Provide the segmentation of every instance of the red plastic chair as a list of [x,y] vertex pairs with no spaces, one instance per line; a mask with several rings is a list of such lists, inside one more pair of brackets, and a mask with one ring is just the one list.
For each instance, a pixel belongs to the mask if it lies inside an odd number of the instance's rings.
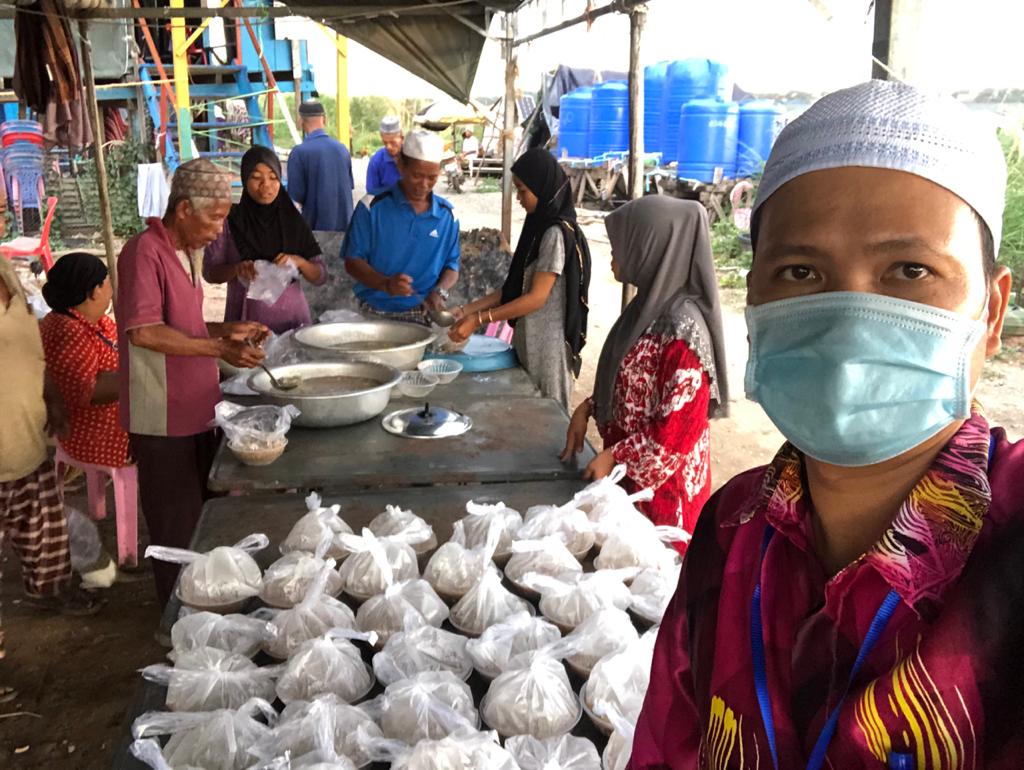
[[18,259],[30,260],[38,256],[46,273],[53,267],[53,259],[49,241],[49,235],[58,200],[57,197],[52,196],[47,199],[47,212],[39,237],[21,236],[0,245],[0,253],[9,260]]

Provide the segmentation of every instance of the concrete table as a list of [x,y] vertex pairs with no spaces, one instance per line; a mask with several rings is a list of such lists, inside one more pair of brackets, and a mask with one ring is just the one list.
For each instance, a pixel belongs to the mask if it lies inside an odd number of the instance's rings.
[[[459,437],[428,440],[420,440],[391,435],[382,428],[379,417],[357,425],[331,429],[293,429],[288,435],[289,445],[281,458],[269,466],[255,467],[240,463],[222,441],[211,471],[210,486],[214,491],[253,491],[321,489],[336,492],[406,486],[485,483],[577,479],[595,454],[589,444],[577,458],[565,464],[557,458],[564,446],[569,417],[555,400],[532,397],[492,397],[470,400],[433,398],[430,402],[463,411],[473,419],[473,429]],[[415,403],[395,400],[386,412]]]

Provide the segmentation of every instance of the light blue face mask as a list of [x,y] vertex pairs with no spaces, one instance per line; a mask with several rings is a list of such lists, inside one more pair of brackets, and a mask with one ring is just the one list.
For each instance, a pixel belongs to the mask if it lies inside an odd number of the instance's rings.
[[786,438],[806,454],[821,461],[842,466],[866,466],[894,458],[929,439],[954,421],[969,418],[971,403],[970,364],[972,356],[987,327],[986,321],[967,318],[935,307],[876,294],[856,292],[828,292],[768,303],[745,309],[751,350],[745,374],[746,397],[758,403]]

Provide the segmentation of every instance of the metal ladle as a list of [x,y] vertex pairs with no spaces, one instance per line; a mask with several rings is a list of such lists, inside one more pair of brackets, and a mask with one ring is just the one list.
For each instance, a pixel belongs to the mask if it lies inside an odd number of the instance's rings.
[[301,378],[296,377],[279,380],[274,376],[266,365],[260,363],[259,365],[269,377],[272,385],[276,390],[283,391],[288,391],[297,388],[301,383]]
[[439,310],[435,310],[429,307],[425,303],[425,297],[421,294],[414,294],[415,298],[419,299],[426,310],[428,316],[434,324],[443,327],[449,327],[456,323],[457,319],[451,312],[446,309]]

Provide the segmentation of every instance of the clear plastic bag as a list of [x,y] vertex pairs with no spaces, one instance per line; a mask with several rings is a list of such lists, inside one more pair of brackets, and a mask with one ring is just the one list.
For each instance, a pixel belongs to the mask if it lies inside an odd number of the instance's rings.
[[681,560],[677,551],[667,545],[673,542],[688,542],[691,536],[683,530],[675,527],[657,526],[650,530],[639,527],[618,528],[609,532],[594,563],[595,569],[600,570],[626,568],[672,570],[678,569]]
[[370,531],[379,538],[394,537],[405,541],[412,546],[417,554],[427,553],[437,547],[437,539],[432,526],[423,519],[408,510],[404,510],[398,506],[388,505],[385,511],[374,517],[368,525]]
[[175,623],[171,630],[171,640],[173,648],[168,657],[174,662],[180,654],[192,652],[205,647],[218,649],[233,654],[253,658],[262,645],[271,638],[272,630],[269,624],[265,621],[239,614],[222,615],[203,611],[183,614]]
[[471,501],[466,504],[467,515],[458,521],[462,523],[465,536],[464,545],[468,548],[479,548],[485,544],[492,522],[498,522],[501,532],[492,558],[502,559],[510,555],[515,533],[524,521],[519,512],[506,506],[503,502],[493,504]]
[[[252,699],[236,710],[220,710],[209,713],[146,712],[133,722],[132,733],[137,742],[146,737],[161,735],[171,735],[161,753],[166,764],[175,770],[245,770],[259,759],[250,753],[250,747],[270,734],[278,718],[275,711],[266,700]],[[152,759],[151,744],[145,751]]]
[[382,593],[393,583],[419,577],[417,557],[409,538],[401,535],[379,538],[368,529],[364,528],[361,536],[345,534],[339,535],[340,543],[353,554],[342,565],[339,572],[342,578],[344,592],[357,599],[364,600]]
[[299,271],[293,262],[289,260],[284,266],[279,266],[269,260],[255,260],[256,277],[248,285],[246,299],[253,300],[273,305],[280,299],[291,283],[299,277]]
[[501,576],[496,569],[487,569],[480,580],[451,608],[450,621],[457,630],[472,636],[479,636],[490,626],[516,612],[532,609],[528,602],[514,595],[503,586]]
[[454,526],[452,539],[440,547],[431,557],[424,570],[424,577],[438,593],[448,601],[458,601],[482,577],[486,569],[492,565],[492,557],[502,534],[501,523],[492,518],[489,528],[489,535],[482,546],[472,548],[465,546],[466,540],[463,521],[457,521]]
[[182,603],[194,608],[227,611],[237,609],[249,599],[258,595],[262,584],[262,575],[259,567],[250,554],[263,549],[270,543],[264,534],[252,534],[230,547],[218,547],[205,554],[182,549],[160,546],[148,546],[145,555],[158,560],[186,565],[181,572],[176,591]]
[[205,770],[191,765],[172,767],[163,756],[159,742],[154,739],[141,739],[133,742],[129,747],[130,754],[153,770]]
[[556,536],[549,536],[536,540],[522,540],[514,542],[512,546],[513,554],[505,569],[505,574],[510,580],[518,585],[522,585],[523,577],[530,572],[553,577],[557,577],[565,573],[582,573],[582,566],[567,548],[563,540]]
[[582,711],[579,701],[571,686],[560,658],[573,650],[564,639],[539,650],[518,655],[511,660],[508,669],[492,681],[481,703],[481,714],[486,724],[502,736],[529,735],[542,739],[556,737],[570,732],[580,719]]
[[349,640],[357,639],[373,643],[376,639],[374,634],[364,634],[346,629],[332,629],[322,637],[305,642],[293,653],[277,683],[276,692],[281,701],[287,704],[296,701],[309,701],[321,695],[333,694],[350,703],[360,700],[370,693],[375,681],[371,669],[363,660],[360,650]]
[[280,445],[289,431],[292,420],[301,413],[294,405],[278,406],[266,404],[248,407],[226,401],[222,401],[216,405],[213,424],[222,429],[230,444],[236,449],[253,451],[266,449]]
[[383,593],[368,599],[359,607],[356,616],[357,625],[363,631],[376,633],[381,645],[386,644],[392,636],[406,628],[425,624],[439,628],[449,616],[448,607],[427,582],[419,578],[397,582],[388,586]]
[[[264,603],[275,608],[290,609],[300,602],[306,595],[310,586],[320,573],[326,562],[324,556],[333,541],[331,533],[325,533],[325,537],[315,555],[302,551],[293,551],[286,554],[269,566],[263,576],[262,586],[259,596]],[[328,574],[324,587],[324,594],[336,598],[342,591],[342,578],[333,568]]]
[[470,639],[467,643],[467,652],[475,668],[486,677],[492,679],[508,668],[509,662],[515,656],[547,647],[562,638],[559,629],[545,619],[532,616],[528,611],[519,611],[508,616],[501,621],[487,628],[478,639]]
[[625,770],[631,757],[636,724],[644,701],[644,695],[632,696],[622,709],[602,702],[596,705],[595,713],[612,727],[612,731],[602,757],[605,770]]
[[365,740],[376,762],[390,763],[391,770],[520,770],[510,753],[499,745],[497,734],[492,731],[483,732],[466,727],[438,740],[423,740],[412,746],[398,740]]
[[521,770],[601,770],[601,760],[593,743],[586,739],[569,735],[541,740],[529,735],[520,735],[509,738],[504,746],[513,755]]
[[270,620],[272,636],[263,646],[264,651],[272,657],[282,660],[287,658],[306,641],[320,637],[333,628],[355,629],[355,615],[348,606],[337,600],[324,594],[323,589],[334,566],[333,560],[327,560],[322,570],[310,587],[303,601],[290,610],[274,610],[263,608],[253,613],[253,617]]
[[426,671],[448,671],[465,681],[471,672],[473,665],[466,651],[467,638],[434,627],[421,625],[412,627],[391,636],[381,652],[374,656],[373,668],[378,680],[387,685]]
[[623,713],[631,700],[646,693],[648,687],[657,629],[652,629],[621,650],[606,656],[597,662],[583,690],[583,696],[588,708],[596,715],[598,704],[603,703],[616,708]]
[[370,761],[370,757],[356,738],[357,730],[363,730],[367,736],[380,739],[382,735],[379,727],[361,707],[351,705],[334,695],[324,695],[308,702],[297,701],[287,705],[281,713],[280,722],[272,734],[253,747],[252,753],[266,760],[287,754],[291,757],[305,761],[332,755],[350,758],[354,767],[362,767]]
[[174,667],[161,664],[146,667],[140,671],[144,678],[167,687],[166,706],[170,711],[212,711],[222,709],[237,709],[253,698],[272,700],[274,696],[274,681],[281,672],[280,666],[259,667],[247,657],[205,647],[177,654]]
[[631,599],[630,607],[638,616],[647,621],[656,624],[660,623],[677,587],[681,568],[677,566],[676,568],[663,570],[649,568],[641,571],[633,580],[630,586]]
[[340,562],[350,553],[341,543],[337,536],[343,534],[353,534],[351,527],[340,517],[340,505],[336,504],[328,507],[322,507],[321,496],[314,492],[304,498],[309,512],[298,520],[280,546],[281,553],[285,554],[296,551],[303,551],[315,554],[325,538],[330,538],[330,545],[325,553],[325,558],[333,558]]
[[414,746],[420,740],[438,740],[460,730],[477,729],[479,718],[469,686],[453,674],[446,672],[424,672],[389,685],[383,695],[367,706],[368,713],[380,713],[379,722],[384,736],[393,740],[400,740]]
[[64,505],[67,522],[71,567],[75,572],[80,574],[91,570],[100,560],[103,550],[98,528],[95,523],[75,507],[68,505]]
[[639,636],[635,627],[626,612],[613,607],[597,610],[582,623],[566,638],[574,644],[576,651],[566,658],[567,663],[579,672],[588,676],[598,661],[608,655],[621,651],[638,640]]
[[635,570],[607,570],[594,573],[583,573],[569,572],[553,578],[535,573],[526,573],[521,580],[523,585],[542,594],[539,604],[540,612],[566,633],[576,628],[598,610],[607,608],[628,609],[631,599],[630,591],[622,581],[636,575]]
[[550,536],[558,536],[566,545],[568,550],[578,559],[585,557],[593,546],[595,542],[594,528],[584,512],[577,508],[574,501],[561,506],[544,505],[531,507],[524,516],[524,523],[517,529],[515,540],[538,540]]

